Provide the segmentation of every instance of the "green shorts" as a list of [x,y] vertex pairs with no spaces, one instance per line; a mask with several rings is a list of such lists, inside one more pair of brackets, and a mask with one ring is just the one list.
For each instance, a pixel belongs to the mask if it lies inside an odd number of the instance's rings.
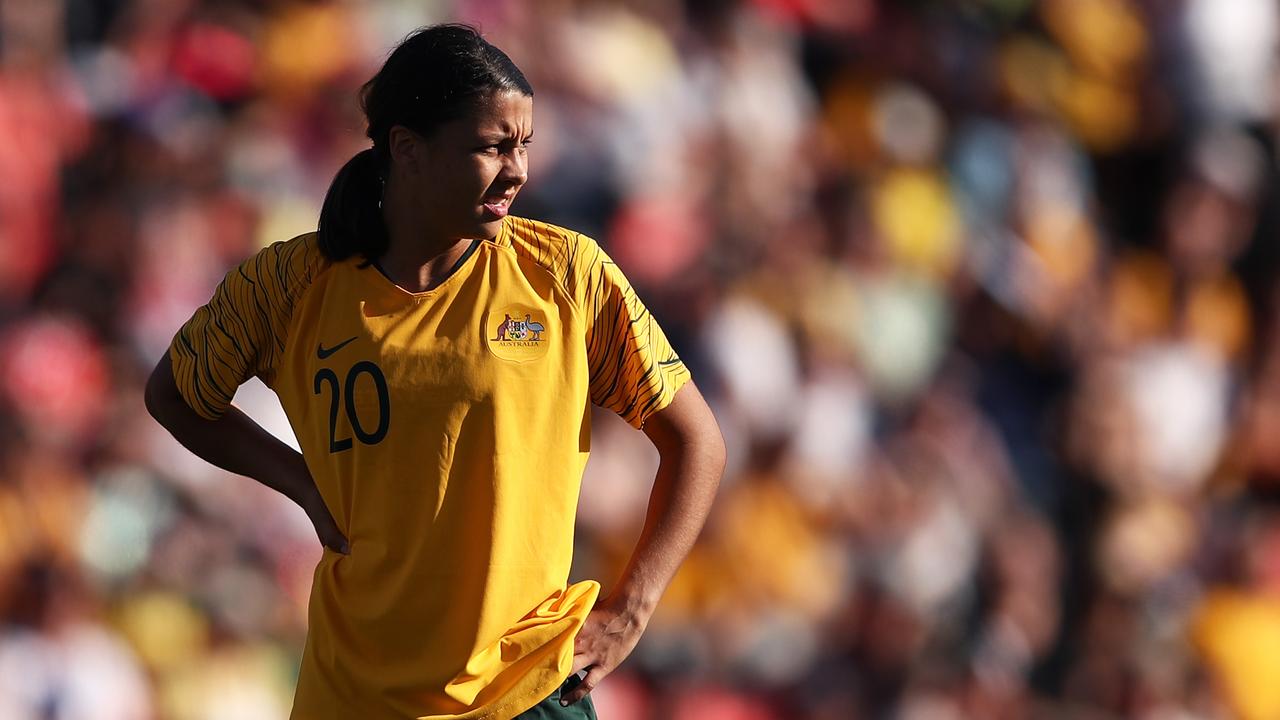
[[566,681],[549,696],[528,710],[518,716],[515,720],[597,720],[597,716],[590,695],[589,695],[573,705],[566,707],[560,706],[560,698],[578,685],[581,681],[577,675],[570,675]]

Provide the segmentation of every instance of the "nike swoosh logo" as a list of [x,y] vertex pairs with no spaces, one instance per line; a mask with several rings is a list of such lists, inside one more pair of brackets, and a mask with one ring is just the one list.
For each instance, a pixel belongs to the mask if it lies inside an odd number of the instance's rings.
[[358,337],[354,336],[328,349],[324,348],[322,344],[318,344],[317,351],[317,355],[319,359],[326,359],[341,349],[348,344],[357,339]]

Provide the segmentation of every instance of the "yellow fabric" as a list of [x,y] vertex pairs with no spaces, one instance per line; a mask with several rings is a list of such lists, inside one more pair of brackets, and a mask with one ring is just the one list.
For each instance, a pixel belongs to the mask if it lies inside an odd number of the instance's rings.
[[1271,720],[1280,716],[1280,600],[1262,593],[1249,593],[1226,589],[1217,589],[1208,593],[1192,622],[1192,637],[1205,661],[1220,683],[1232,708],[1242,720]]
[[570,673],[574,638],[601,589],[593,580],[567,586],[578,492],[589,449],[589,402],[611,408],[636,427],[669,402],[689,374],[620,271],[591,239],[553,226],[508,216],[496,239],[484,241],[454,274],[432,291],[408,294],[358,258],[329,264],[317,251],[314,234],[275,244],[231,271],[208,303],[177,333],[170,352],[179,388],[192,408],[211,419],[224,412],[237,385],[256,373],[279,395],[321,493],[351,543],[348,557],[326,551],[316,570],[309,609],[309,631],[292,716],[297,720],[337,718],[509,718],[550,694]]

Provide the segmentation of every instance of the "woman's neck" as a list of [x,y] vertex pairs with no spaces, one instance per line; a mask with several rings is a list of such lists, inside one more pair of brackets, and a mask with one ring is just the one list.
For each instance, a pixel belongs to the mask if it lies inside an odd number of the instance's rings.
[[442,251],[438,245],[420,240],[416,242],[411,238],[396,238],[393,232],[388,251],[374,262],[375,266],[394,283],[409,292],[424,292],[435,288],[448,277],[449,273],[471,244],[469,239],[452,240]]
[[471,239],[433,236],[420,217],[416,217],[409,203],[400,201],[389,192],[384,204],[384,220],[388,229],[389,245],[387,251],[374,261],[375,266],[395,284],[410,292],[421,292],[433,289],[443,281],[471,243]]

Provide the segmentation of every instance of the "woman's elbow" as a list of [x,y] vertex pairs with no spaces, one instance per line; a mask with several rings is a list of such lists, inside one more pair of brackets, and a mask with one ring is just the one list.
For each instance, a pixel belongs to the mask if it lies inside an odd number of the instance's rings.
[[654,415],[644,428],[661,454],[690,454],[699,459],[699,464],[719,477],[725,467],[727,459],[726,444],[713,413],[692,382],[679,391],[671,404]]
[[144,390],[144,404],[149,414],[160,424],[165,425],[175,399],[180,400],[179,393],[172,375],[169,359],[167,355],[159,361],[149,377]]
[[705,442],[708,461],[713,467],[718,478],[724,471],[727,464],[727,447],[722,433],[713,416],[705,432]]

